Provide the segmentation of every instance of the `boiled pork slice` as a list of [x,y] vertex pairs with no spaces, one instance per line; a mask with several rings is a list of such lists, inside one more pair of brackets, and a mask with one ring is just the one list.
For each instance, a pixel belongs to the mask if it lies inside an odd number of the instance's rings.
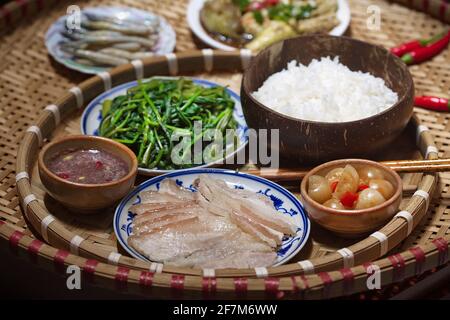
[[170,210],[174,210],[183,208],[187,208],[198,205],[200,201],[194,200],[187,200],[189,201],[177,202],[164,202],[142,203],[138,204],[130,207],[129,211],[138,215],[147,214],[161,211]]
[[177,185],[176,182],[170,179],[164,179],[160,184],[159,191],[153,191],[155,190],[141,192],[139,195],[141,199],[141,203],[147,203],[176,202],[181,202],[189,200],[195,200],[197,196],[195,193]]
[[[131,246],[151,260],[181,267],[204,267],[213,265],[219,268],[240,267],[238,268],[249,267],[249,262],[256,262],[261,263],[260,267],[271,265],[276,260],[276,255],[270,246],[244,233],[227,219],[212,215],[206,211],[198,211],[197,220],[191,220],[178,223],[165,225],[162,229],[157,229],[152,232],[139,232],[130,236],[128,240]],[[252,260],[246,260],[246,256],[253,256]]]
[[150,260],[181,267],[212,268],[250,268],[271,266],[276,260],[276,251],[285,235],[293,235],[296,231],[296,227],[291,217],[279,214],[269,199],[263,195],[246,190],[229,188],[224,181],[205,175],[200,175],[193,184],[199,192],[192,192],[177,185],[173,180],[167,179],[163,180],[158,191],[149,191],[140,193],[142,202],[129,208],[136,216],[133,221],[132,234],[128,239],[130,245]]
[[195,183],[199,192],[199,202],[213,213],[224,216],[228,216],[233,213],[244,216],[249,219],[252,224],[256,223],[287,235],[292,235],[296,233],[297,227],[290,216],[279,214],[268,199],[260,194],[252,193],[247,190],[237,189],[234,190],[230,188],[222,181],[210,177],[206,175],[200,175]]

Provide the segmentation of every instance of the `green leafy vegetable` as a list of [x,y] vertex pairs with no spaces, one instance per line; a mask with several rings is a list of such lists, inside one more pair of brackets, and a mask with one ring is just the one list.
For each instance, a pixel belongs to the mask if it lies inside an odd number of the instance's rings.
[[264,18],[261,12],[262,11],[253,11],[253,16],[255,20],[258,24],[262,25],[264,21]]
[[268,15],[271,20],[277,20],[287,22],[292,19],[299,20],[305,19],[310,17],[312,11],[316,9],[315,7],[309,4],[300,6],[288,4],[280,3],[276,5],[268,8]]
[[[173,163],[171,157],[174,146],[173,135],[190,136],[191,144],[188,149],[194,149],[194,141],[202,141],[208,129],[218,129],[225,136],[226,129],[236,129],[236,123],[232,115],[234,107],[234,102],[224,87],[214,87],[208,88],[195,84],[190,79],[181,78],[177,79],[155,79],[145,82],[139,82],[137,86],[129,89],[125,95],[117,96],[112,100],[104,100],[102,111],[102,119],[99,129],[99,134],[125,144],[133,150],[137,156],[140,167],[172,170],[170,169],[187,168],[196,165],[189,161],[179,164]],[[193,128],[195,121],[201,121],[202,126],[200,135],[194,136]],[[181,154],[181,158],[189,156],[186,154]],[[221,147],[226,148],[224,140]],[[202,150],[206,147],[202,144]]]
[[233,0],[233,3],[238,6],[239,6],[240,10],[243,12],[244,12],[246,8],[250,5],[251,1],[252,0]]

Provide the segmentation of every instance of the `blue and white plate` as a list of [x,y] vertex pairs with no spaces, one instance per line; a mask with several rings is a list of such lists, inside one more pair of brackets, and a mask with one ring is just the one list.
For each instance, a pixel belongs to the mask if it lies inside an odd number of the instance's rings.
[[[86,65],[76,62],[71,54],[61,50],[61,44],[68,41],[61,33],[65,28],[67,15],[61,17],[54,23],[50,27],[46,33],[45,38],[45,44],[50,55],[58,62],[69,68],[83,73],[94,74],[108,70],[110,68]],[[131,19],[139,22],[144,25],[148,20],[153,20],[156,15],[150,12],[129,7],[113,6],[100,6],[96,7],[84,8],[81,12],[89,13],[99,15],[103,15],[114,16],[119,19]],[[159,15],[160,23],[159,39],[153,51],[157,55],[163,55],[173,52],[176,42],[176,35],[174,30],[167,20]]]
[[294,220],[297,226],[297,231],[295,236],[291,237],[286,237],[277,253],[277,259],[273,266],[277,266],[285,263],[297,254],[305,245],[309,236],[310,230],[310,222],[304,209],[301,203],[294,195],[284,188],[277,184],[262,178],[229,170],[217,169],[189,169],[170,173],[153,178],[141,184],[137,187],[124,198],[117,207],[115,212],[113,225],[116,236],[120,244],[131,256],[146,261],[150,260],[139,253],[128,245],[127,241],[132,231],[132,222],[135,215],[128,210],[132,205],[140,203],[139,193],[148,190],[158,191],[161,180],[168,179],[175,180],[177,184],[190,190],[196,193],[193,183],[200,174],[207,174],[211,175],[215,178],[225,181],[229,187],[240,189],[244,189],[262,194],[272,201],[274,206],[280,215],[290,215]]
[[[132,81],[115,87],[98,96],[90,102],[84,111],[81,118],[81,132],[86,135],[98,135],[98,130],[102,117],[102,103],[106,100],[111,100],[118,96],[126,94],[128,89],[137,85],[137,81]],[[226,89],[235,103],[233,116],[237,123],[237,137],[239,141],[237,147],[233,152],[229,152],[224,158],[201,165],[193,167],[194,168],[214,167],[226,163],[227,160],[232,158],[238,153],[243,151],[248,141],[247,129],[248,129],[243,113],[239,95],[229,89]],[[140,174],[152,176],[170,172],[171,170],[150,169],[144,168],[138,168],[139,175]],[[214,87],[219,86],[219,84],[204,80],[192,78],[193,82],[199,85],[206,87]],[[177,77],[171,77],[159,76],[152,78],[165,79],[177,79]],[[144,81],[152,79],[150,78]]]

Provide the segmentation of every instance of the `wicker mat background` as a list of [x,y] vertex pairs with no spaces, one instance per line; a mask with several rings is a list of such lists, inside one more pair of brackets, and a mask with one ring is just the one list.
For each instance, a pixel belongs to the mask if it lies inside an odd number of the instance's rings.
[[[8,31],[4,29],[0,30],[0,186],[0,219],[5,219],[27,234],[31,234],[22,216],[15,188],[14,172],[16,151],[24,132],[46,105],[54,102],[71,86],[84,80],[87,76],[67,69],[59,65],[48,56],[44,44],[45,32],[52,22],[65,13],[67,7],[75,1],[58,1],[49,8],[43,9],[39,14],[27,19]],[[431,36],[443,29],[445,25],[427,15],[387,1],[350,0],[352,12],[352,25],[347,35],[384,46],[388,48],[411,39]],[[175,28],[177,35],[177,52],[202,47],[192,36],[185,20],[187,0],[144,0],[106,1],[96,0],[94,1],[76,1],[80,6],[121,4],[152,11],[164,16]],[[428,215],[397,251],[450,233],[450,173],[441,173],[440,184]],[[410,68],[415,81],[417,94],[436,95],[449,98],[450,86],[450,50],[448,49],[430,62]],[[415,109],[423,124],[430,128],[440,151],[439,157],[450,157],[450,127],[448,114],[430,112],[420,109]],[[381,10],[382,25],[380,31],[371,31],[367,29],[366,22],[369,16],[367,12],[368,5],[377,4]],[[404,179],[412,190],[420,179],[420,174],[411,174]]]

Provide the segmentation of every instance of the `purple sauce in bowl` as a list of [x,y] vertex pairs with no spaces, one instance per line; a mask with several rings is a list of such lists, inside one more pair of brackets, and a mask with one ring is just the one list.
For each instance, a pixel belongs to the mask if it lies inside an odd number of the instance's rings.
[[138,166],[135,154],[126,146],[110,139],[101,137],[81,136],[68,136],[56,141],[48,143],[39,154],[38,167],[41,180],[49,195],[67,207],[81,213],[92,213],[105,208],[113,206],[133,188]]
[[125,161],[119,157],[107,151],[100,149],[68,149],[57,154],[50,158],[47,164],[48,169],[61,178],[73,182],[87,184],[98,184],[110,182],[118,180],[127,174],[129,169]]

